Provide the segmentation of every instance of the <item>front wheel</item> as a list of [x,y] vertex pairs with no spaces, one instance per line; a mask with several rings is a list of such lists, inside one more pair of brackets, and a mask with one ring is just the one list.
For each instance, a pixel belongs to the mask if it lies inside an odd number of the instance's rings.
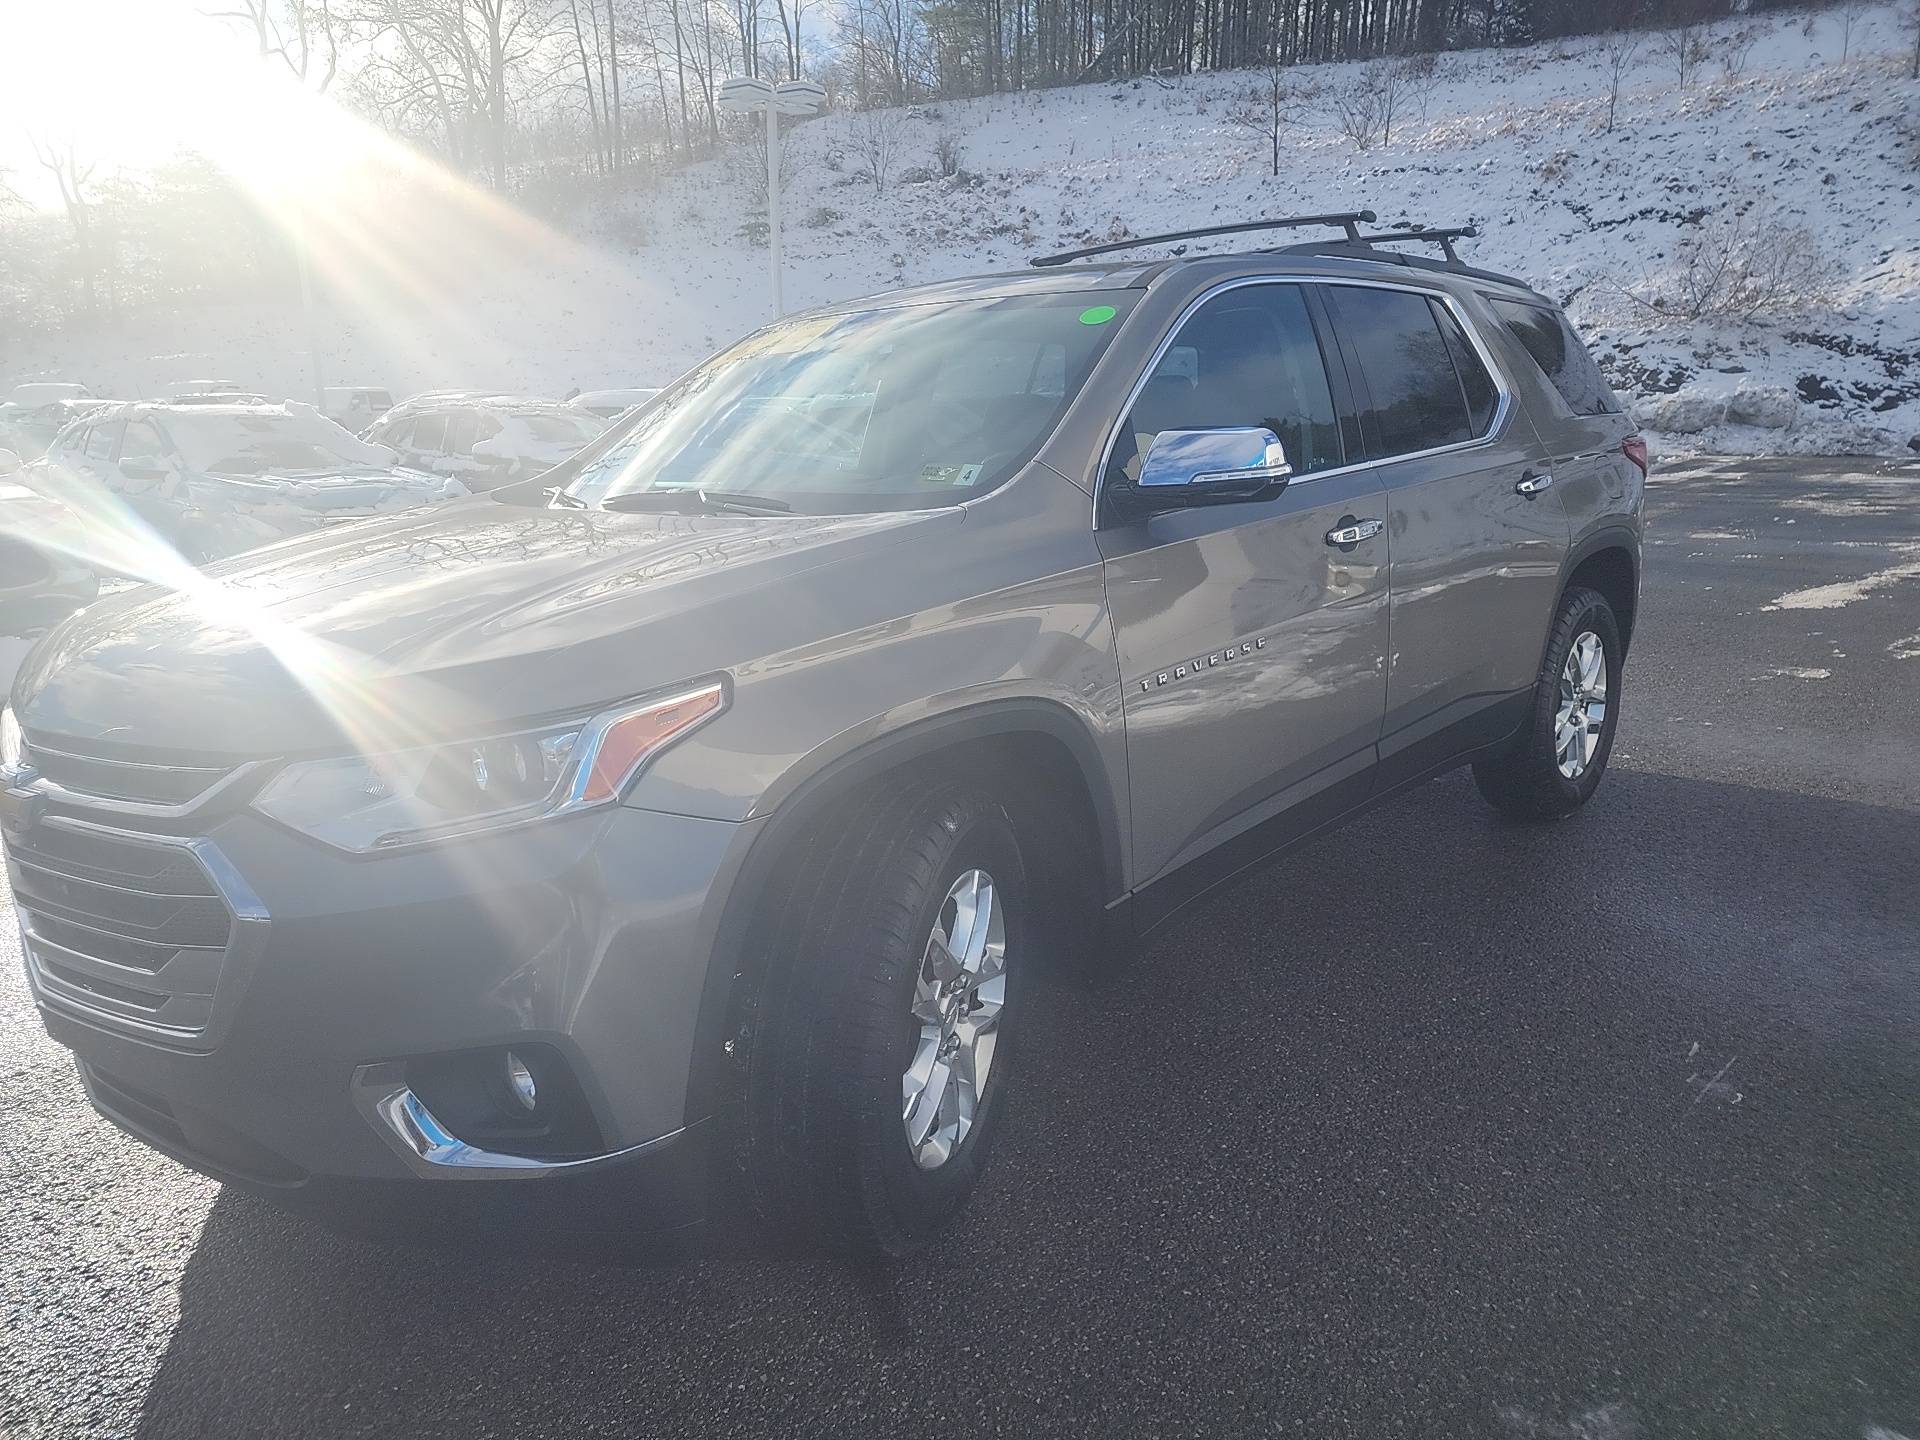
[[774,1222],[796,1222],[833,1249],[898,1256],[928,1243],[964,1205],[984,1170],[1005,1103],[1010,1022],[1018,1017],[1027,928],[1026,866],[1007,813],[991,796],[962,782],[911,780],[885,786],[846,811],[809,846],[766,928],[766,977],[748,1038],[743,1159],[758,1206]]
[[1586,803],[1600,783],[1609,758],[1618,717],[1622,650],[1617,620],[1606,597],[1591,589],[1571,588],[1564,594],[1551,631],[1526,723],[1510,745],[1497,754],[1474,762],[1474,775],[1482,796],[1498,810],[1517,818],[1542,820],[1562,818]]

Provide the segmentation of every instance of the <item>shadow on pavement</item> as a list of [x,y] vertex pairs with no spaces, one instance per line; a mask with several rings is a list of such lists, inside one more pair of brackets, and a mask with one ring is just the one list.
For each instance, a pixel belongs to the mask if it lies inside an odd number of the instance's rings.
[[1215,900],[1149,959],[1093,989],[1036,991],[1021,1097],[990,1180],[957,1231],[931,1253],[885,1272],[742,1250],[663,1270],[594,1267],[355,1244],[229,1191],[213,1208],[182,1284],[180,1321],[145,1402],[143,1434],[422,1435],[1063,1433],[1860,1436],[1870,1424],[1920,1436],[1920,814],[1619,770],[1587,814],[1545,830],[1499,824],[1458,773],[1288,857],[1265,877]]

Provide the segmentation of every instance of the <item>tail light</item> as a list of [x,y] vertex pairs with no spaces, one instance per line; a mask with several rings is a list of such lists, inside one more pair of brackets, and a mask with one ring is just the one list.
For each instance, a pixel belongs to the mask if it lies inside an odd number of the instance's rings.
[[1647,445],[1643,437],[1635,435],[1623,440],[1620,450],[1638,469],[1644,479],[1648,476],[1650,464]]

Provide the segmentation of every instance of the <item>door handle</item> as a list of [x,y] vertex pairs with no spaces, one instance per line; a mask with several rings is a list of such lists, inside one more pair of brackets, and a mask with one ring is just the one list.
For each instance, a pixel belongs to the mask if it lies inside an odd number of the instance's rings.
[[1365,519],[1343,525],[1327,532],[1325,539],[1329,546],[1350,547],[1379,534],[1385,527],[1383,521],[1376,519]]
[[1553,478],[1549,472],[1536,475],[1528,470],[1514,486],[1516,493],[1529,497],[1542,493],[1553,485]]

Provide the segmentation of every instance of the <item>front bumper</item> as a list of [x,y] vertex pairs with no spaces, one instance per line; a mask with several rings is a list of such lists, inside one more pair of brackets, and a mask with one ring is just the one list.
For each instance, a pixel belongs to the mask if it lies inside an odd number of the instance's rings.
[[[75,1051],[95,1107],[143,1140],[208,1173],[280,1194],[337,1192],[341,1186],[474,1191],[461,1207],[532,1204],[532,1199],[486,1202],[481,1192],[617,1193],[659,1191],[657,1224],[682,1224],[688,1206],[664,1193],[701,1166],[688,1157],[705,1146],[688,1100],[703,989],[725,898],[755,827],[617,806],[612,810],[411,854],[349,859],[285,832],[247,810],[228,815],[196,837],[227,865],[255,913],[239,922],[200,1031],[168,1036],[42,973],[29,932],[28,974],[49,1033]],[[432,1114],[408,1107],[401,1064],[410,1058],[510,1043],[539,1043],[562,1055],[579,1083],[603,1143],[586,1161],[532,1162],[434,1141]],[[17,891],[35,887],[19,866],[29,851],[9,836]]]

